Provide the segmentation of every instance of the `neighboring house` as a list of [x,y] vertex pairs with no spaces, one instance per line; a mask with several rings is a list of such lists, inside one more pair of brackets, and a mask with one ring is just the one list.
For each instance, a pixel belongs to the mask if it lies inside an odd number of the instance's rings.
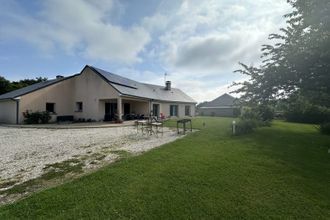
[[223,94],[217,98],[212,101],[208,102],[201,103],[198,107],[198,114],[204,116],[217,116],[230,117],[237,116],[237,115],[239,111],[239,106],[235,105],[235,101],[236,99],[228,94]]
[[137,82],[103,70],[95,67],[86,65],[80,73],[72,76],[66,77],[59,76],[55,79],[39,83],[4,94],[0,96],[0,123],[6,123],[19,124],[24,122],[23,112],[29,111],[33,112],[38,111],[50,111],[53,122],[60,116],[78,119],[87,119],[99,121],[107,120],[112,120],[116,117],[120,119],[124,119],[131,115],[141,115],[148,116],[151,114],[155,116],[175,117],[194,116],[196,102],[190,97],[179,89],[175,88],[171,88],[171,82],[167,81],[165,86],[155,85]]

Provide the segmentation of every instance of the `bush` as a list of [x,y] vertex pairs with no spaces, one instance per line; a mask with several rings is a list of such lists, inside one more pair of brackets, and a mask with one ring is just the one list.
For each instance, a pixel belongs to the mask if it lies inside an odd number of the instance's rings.
[[240,135],[250,133],[252,132],[258,127],[259,123],[257,120],[251,119],[248,119],[244,120],[240,120],[236,125],[236,130],[235,135]]
[[241,114],[240,108],[234,108],[233,111],[233,116],[235,117],[239,117]]
[[324,134],[330,135],[330,122],[325,122],[327,123],[322,123],[320,126],[320,131],[323,135]]
[[243,107],[241,113],[240,118],[243,120],[259,120],[260,118],[257,112],[256,110],[255,112],[255,109],[247,107]]
[[50,113],[46,111],[42,112],[36,111],[38,112],[31,112],[27,111],[23,113],[24,119],[25,117],[24,122],[27,124],[37,124],[42,123],[40,124],[45,124],[49,123],[49,122],[51,118]]
[[274,111],[270,106],[266,105],[259,105],[258,107],[257,105],[256,111],[259,116],[260,120],[263,121],[272,121],[274,118]]
[[267,105],[259,105],[257,106],[252,108],[246,107],[243,108],[241,114],[240,118],[244,120],[252,120],[250,119],[261,121],[271,121],[274,117],[274,112],[272,108]]
[[267,126],[271,126],[271,120],[273,119],[274,115],[273,109],[268,106],[264,105],[259,105],[259,106],[252,108],[246,107],[242,108],[240,119],[240,120],[236,125],[236,133],[234,134],[238,135],[250,133],[254,131],[257,127]]
[[287,121],[293,122],[308,123],[320,124],[325,122],[330,121],[330,109],[325,107],[306,104],[308,105],[303,106],[299,105],[292,105],[285,111],[284,115]]

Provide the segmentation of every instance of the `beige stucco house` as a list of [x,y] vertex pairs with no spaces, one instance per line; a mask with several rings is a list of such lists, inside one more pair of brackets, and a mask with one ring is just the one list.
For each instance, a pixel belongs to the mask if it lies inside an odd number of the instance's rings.
[[55,79],[39,83],[17,90],[4,94],[0,96],[0,123],[20,124],[24,122],[23,112],[27,111],[47,111],[51,112],[53,122],[61,118],[69,118],[100,121],[108,121],[112,120],[116,117],[123,120],[134,118],[131,116],[149,116],[150,114],[158,117],[162,114],[166,117],[177,117],[194,116],[196,102],[178,88],[171,88],[171,82],[167,81],[165,86],[152,85],[131,80],[95,67],[86,65],[80,73],[72,76],[66,77],[59,76]]

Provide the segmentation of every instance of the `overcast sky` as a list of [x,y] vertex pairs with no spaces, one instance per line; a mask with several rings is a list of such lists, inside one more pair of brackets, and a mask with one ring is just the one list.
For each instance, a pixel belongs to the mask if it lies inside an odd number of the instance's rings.
[[286,26],[283,15],[291,10],[285,0],[195,0],[188,1],[170,0],[163,1],[145,0],[96,0],[40,0],[30,1],[0,0],[0,74],[10,80],[15,80],[40,76],[52,78],[59,74],[67,76],[79,72],[87,64],[95,66],[132,79],[144,82],[159,84],[164,84],[164,72],[168,73],[167,79],[172,81],[174,86],[180,88],[199,102],[211,100],[224,93],[229,91],[228,87],[233,81],[242,80],[242,76],[233,73],[239,61],[249,64],[258,64],[261,45],[268,42],[267,38],[270,33],[278,32],[278,28]]

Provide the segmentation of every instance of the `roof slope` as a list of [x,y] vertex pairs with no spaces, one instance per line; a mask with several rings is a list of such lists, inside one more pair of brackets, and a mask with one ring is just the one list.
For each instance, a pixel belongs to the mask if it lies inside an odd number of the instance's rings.
[[143,98],[150,99],[165,101],[178,102],[195,103],[197,102],[179,89],[175,88],[171,88],[171,90],[165,90],[165,86],[154,85],[150,84],[142,83],[117,75],[95,67],[89,66],[94,71],[99,74],[113,86],[119,92],[124,95]]
[[54,79],[46,81],[33,84],[29,86],[25,87],[0,95],[0,100],[9,99],[13,99],[21,96],[35,91],[41,89],[59,82],[72,77],[76,75],[74,75],[72,76],[66,77]]
[[211,101],[206,103],[201,106],[202,108],[205,107],[230,107],[235,105],[235,101],[236,99],[232,96],[226,93]]
[[[98,68],[91,66],[87,65],[84,69],[87,67],[102,77],[106,81],[111,85],[120,93],[124,95],[143,98],[150,99],[165,101],[176,102],[195,103],[197,102],[179,89],[173,88],[169,91],[165,90],[165,86],[154,85],[150,84],[142,83],[120,76]],[[37,83],[17,90],[1,95],[0,96],[0,100],[7,99],[12,99],[35,91],[41,89],[59,82],[64,80],[79,75],[77,74],[72,76],[56,79],[50,80],[43,82]]]

